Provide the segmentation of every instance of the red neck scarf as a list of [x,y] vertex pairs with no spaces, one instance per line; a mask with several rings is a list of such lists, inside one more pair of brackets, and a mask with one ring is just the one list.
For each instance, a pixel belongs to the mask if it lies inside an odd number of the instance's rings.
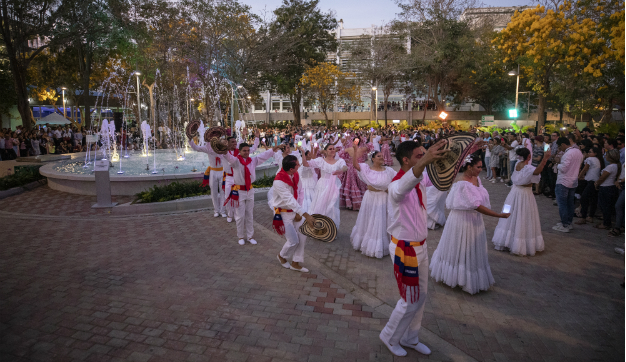
[[278,180],[284,182],[293,188],[293,194],[295,199],[297,200],[298,196],[298,191],[299,175],[297,172],[293,174],[293,178],[283,169],[281,167],[281,169],[277,175],[276,174],[275,180]]
[[[421,206],[425,209],[422,199],[422,194],[419,183],[415,186],[415,187],[419,200]],[[392,182],[397,180],[401,178],[406,172],[404,170],[400,169],[396,175],[392,180]]]
[[240,163],[244,166],[245,170],[245,181],[246,191],[250,191],[251,181],[251,173],[248,167],[251,164],[252,158],[248,157],[249,158],[243,158],[243,157],[239,155],[235,156],[239,159]]

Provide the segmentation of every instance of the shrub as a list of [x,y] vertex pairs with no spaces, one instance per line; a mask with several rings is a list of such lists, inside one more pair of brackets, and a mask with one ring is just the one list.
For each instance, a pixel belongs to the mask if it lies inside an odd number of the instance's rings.
[[33,166],[27,166],[15,167],[15,173],[4,177],[0,178],[0,191],[7,190],[16,187],[22,186],[32,182],[44,179],[46,178],[39,173],[40,165],[35,165]]

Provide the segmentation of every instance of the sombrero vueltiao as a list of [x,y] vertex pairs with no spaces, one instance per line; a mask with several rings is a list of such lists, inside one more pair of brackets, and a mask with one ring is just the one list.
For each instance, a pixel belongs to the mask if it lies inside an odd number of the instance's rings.
[[467,155],[472,153],[478,149],[475,143],[476,135],[468,133],[456,133],[448,137],[442,138],[448,140],[448,143],[441,148],[448,151],[443,158],[427,165],[426,169],[431,182],[439,191],[448,191],[451,187],[462,165],[462,161]]
[[196,120],[188,123],[188,124],[185,131],[186,131],[187,138],[190,140],[194,138],[198,132],[198,130],[200,126],[200,121]]
[[328,217],[323,215],[317,214],[313,214],[314,220],[315,218],[314,228],[309,227],[309,226],[305,221],[301,226],[299,230],[303,234],[312,238],[325,242],[333,242],[337,235],[337,228],[333,221]]
[[206,130],[204,135],[205,141],[206,142],[211,142],[212,137],[213,138],[220,138],[226,134],[226,130],[222,127],[216,126],[217,127],[212,127]]

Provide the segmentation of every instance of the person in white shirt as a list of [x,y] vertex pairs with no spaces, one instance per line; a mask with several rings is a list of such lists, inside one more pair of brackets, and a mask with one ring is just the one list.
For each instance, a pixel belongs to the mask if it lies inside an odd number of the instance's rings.
[[280,264],[285,268],[302,272],[310,271],[300,265],[304,260],[304,251],[306,236],[299,232],[299,228],[306,220],[312,228],[314,224],[314,218],[308,214],[303,202],[303,188],[298,171],[300,167],[300,162],[294,155],[287,155],[282,161],[282,166],[273,183],[272,187],[268,193],[268,205],[273,209],[275,214],[273,226],[279,235],[285,235],[286,241],[282,249],[277,256]]
[[578,225],[586,224],[588,222],[593,222],[598,202],[597,203],[598,189],[597,191],[594,184],[600,177],[601,171],[604,167],[604,161],[600,149],[596,147],[594,147],[587,152],[583,168],[580,172],[578,179],[582,180],[586,183],[581,194],[581,208],[579,217],[583,218],[574,223]]
[[231,167],[233,172],[233,177],[234,183],[231,187],[231,191],[226,201],[231,203],[235,210],[234,214],[237,228],[238,245],[245,245],[244,237],[252,244],[256,246],[257,242],[253,239],[254,229],[253,223],[254,191],[251,184],[256,180],[256,167],[272,157],[279,146],[250,158],[250,145],[242,142],[239,146],[239,154],[235,156],[229,152],[224,153],[224,157]]
[[517,157],[516,150],[518,148],[519,144],[514,134],[508,134],[508,138],[511,143],[509,144],[511,145],[503,146],[509,150],[509,165],[508,176],[509,182],[508,180],[507,186],[512,186],[511,176],[514,172],[517,161]]
[[[223,177],[223,183],[222,187],[225,195],[230,195],[231,187],[234,183],[233,172],[232,167],[225,165]],[[234,136],[232,136],[227,138],[228,148],[227,152],[235,157],[237,157],[239,153],[239,144]],[[229,205],[230,204],[225,203],[224,205],[225,211],[227,215],[227,222],[231,223],[234,216],[234,208]],[[260,142],[259,138],[255,136],[255,139],[254,143],[250,149],[250,153],[254,153],[258,147]],[[222,160],[226,160],[223,157]]]
[[202,152],[207,154],[209,164],[206,171],[202,185],[203,187],[208,185],[211,191],[211,196],[214,208],[214,217],[221,216],[225,218],[227,216],[224,204],[224,192],[221,186],[223,177],[224,163],[222,157],[214,151],[210,143],[207,143],[203,146],[197,146],[193,139],[189,139],[189,144],[192,149],[197,152]]
[[427,355],[431,353],[430,349],[418,340],[426,299],[428,282],[429,264],[427,248],[425,242],[428,232],[427,226],[426,193],[424,186],[420,184],[423,178],[422,174],[428,164],[444,157],[445,151],[440,149],[447,142],[445,140],[432,146],[424,153],[417,142],[404,142],[398,146],[396,157],[402,167],[388,187],[388,224],[387,229],[392,238],[389,248],[391,258],[394,263],[394,272],[401,296],[396,305],[386,325],[380,334],[380,338],[391,353],[397,356],[404,356],[408,353],[401,346],[412,348],[421,353]]
[[561,157],[556,157],[554,161],[558,163],[557,168],[558,172],[555,190],[557,203],[559,210],[559,214],[561,221],[551,229],[562,232],[567,233],[573,228],[572,222],[574,214],[575,202],[575,191],[578,184],[578,178],[580,167],[583,161],[583,156],[580,149],[571,146],[568,137],[560,137],[557,141],[558,150],[565,152]]

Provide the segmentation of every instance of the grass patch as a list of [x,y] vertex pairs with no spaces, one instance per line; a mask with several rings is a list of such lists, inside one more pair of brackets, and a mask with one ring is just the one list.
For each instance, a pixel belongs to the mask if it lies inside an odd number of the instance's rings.
[[[155,186],[147,190],[137,194],[137,202],[144,203],[165,202],[184,198],[200,196],[206,195],[210,195],[210,187],[201,187],[201,181],[194,181],[192,182],[173,182],[167,185],[159,186]],[[252,185],[256,188],[260,188],[271,187],[275,176],[266,176],[256,180]]]
[[46,178],[39,173],[40,165],[35,165],[31,166],[25,166],[15,167],[15,173],[4,177],[0,178],[0,191],[8,190],[9,189],[22,186],[30,183],[36,181],[41,180]]

